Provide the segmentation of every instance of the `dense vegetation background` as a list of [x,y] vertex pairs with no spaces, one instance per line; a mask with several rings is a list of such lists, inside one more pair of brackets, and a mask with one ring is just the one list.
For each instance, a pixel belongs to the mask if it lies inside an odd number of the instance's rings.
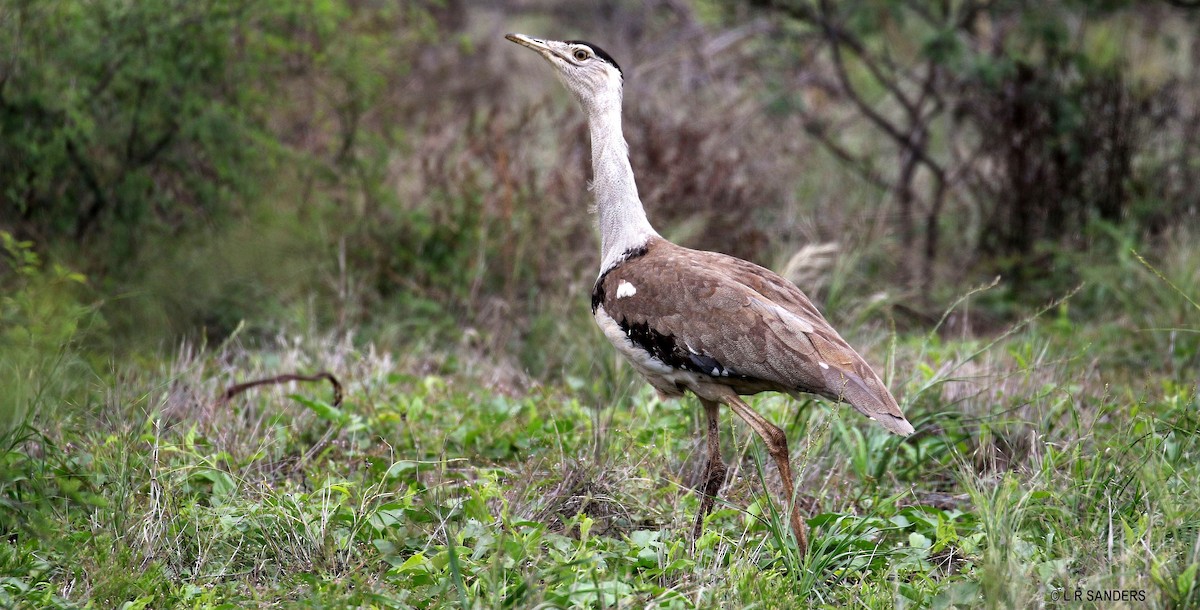
[[[878,607],[1058,606],[1061,596],[1118,595],[1120,606],[1200,606],[1200,535],[1197,391],[1200,351],[1200,12],[1191,2],[800,0],[594,2],[311,0],[124,1],[0,0],[0,531],[0,605],[29,607],[320,606],[439,607],[795,607],[807,605]],[[660,403],[606,345],[585,307],[598,256],[588,206],[589,151],[582,115],[537,57],[502,40],[506,31],[599,43],[626,68],[626,134],[649,217],[673,241],[748,258],[792,277],[885,376],[919,432],[901,440],[824,401],[758,397],[755,406],[788,430],[815,539],[807,555],[797,553],[766,494],[779,483],[746,428],[724,415],[733,468],[722,502],[693,550],[687,536],[703,454],[695,403]],[[346,403],[333,406],[320,386],[266,387],[221,403],[221,390],[246,378],[328,369],[346,383]]]

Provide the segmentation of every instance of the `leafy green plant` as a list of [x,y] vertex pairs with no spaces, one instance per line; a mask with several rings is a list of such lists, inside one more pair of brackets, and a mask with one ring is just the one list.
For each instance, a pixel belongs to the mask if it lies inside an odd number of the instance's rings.
[[248,103],[249,90],[232,85],[248,79],[257,68],[240,61],[229,40],[247,35],[243,25],[256,19],[254,4],[235,2],[203,5],[183,2],[145,4],[48,2],[44,3],[8,3],[4,54],[9,57],[0,102],[0,124],[5,125],[3,156],[16,162],[4,165],[3,220],[47,237],[66,235],[77,240],[107,236],[114,262],[128,260],[150,229],[177,229],[198,218],[225,213],[232,194],[246,190],[263,150],[256,135],[261,132]]
[[86,364],[78,357],[80,335],[99,321],[94,315],[94,307],[86,302],[86,281],[84,277],[57,264],[45,265],[33,248],[32,242],[19,240],[7,231],[0,231],[0,348],[5,357],[0,362],[0,383],[5,389],[0,399],[0,439],[19,428],[40,411],[57,407],[57,401],[63,400],[84,381],[73,377],[86,374]]

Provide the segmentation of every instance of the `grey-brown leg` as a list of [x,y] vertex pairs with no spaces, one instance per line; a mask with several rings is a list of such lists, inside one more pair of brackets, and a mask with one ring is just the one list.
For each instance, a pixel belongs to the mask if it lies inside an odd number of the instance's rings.
[[736,395],[730,395],[723,399],[740,417],[750,425],[763,441],[769,453],[777,465],[784,486],[784,509],[789,512],[791,527],[796,537],[801,554],[807,549],[807,528],[795,503],[793,482],[786,436],[784,432],[751,408]]
[[714,502],[727,473],[727,469],[721,458],[719,435],[719,402],[700,399],[707,417],[707,443],[708,459],[704,471],[701,506],[696,516],[693,531],[693,540],[698,539],[701,533],[704,519],[712,510]]

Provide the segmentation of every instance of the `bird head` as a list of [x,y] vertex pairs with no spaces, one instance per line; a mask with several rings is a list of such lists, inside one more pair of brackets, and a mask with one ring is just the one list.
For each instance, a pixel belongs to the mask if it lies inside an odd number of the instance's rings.
[[543,40],[519,34],[506,34],[507,39],[537,52],[553,66],[558,77],[587,110],[602,110],[614,101],[619,105],[621,96],[623,74],[617,62],[603,50],[593,44],[582,41],[565,41]]

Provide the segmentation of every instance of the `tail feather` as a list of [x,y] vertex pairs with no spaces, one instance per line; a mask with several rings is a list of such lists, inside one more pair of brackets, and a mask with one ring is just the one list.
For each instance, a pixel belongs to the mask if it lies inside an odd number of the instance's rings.
[[[829,397],[849,404],[861,413],[893,433],[903,436],[908,436],[914,432],[914,428],[904,416],[893,396],[877,377],[874,384],[870,384],[859,375],[852,372],[831,368],[824,370],[827,387],[833,391]],[[873,373],[867,372],[874,378]]]

